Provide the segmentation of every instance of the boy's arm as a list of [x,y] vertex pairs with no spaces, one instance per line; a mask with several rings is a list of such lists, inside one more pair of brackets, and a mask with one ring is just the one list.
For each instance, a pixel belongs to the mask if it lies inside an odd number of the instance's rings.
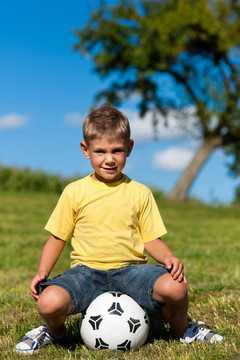
[[61,253],[66,243],[66,242],[58,238],[53,235],[51,235],[44,246],[42,251],[38,273],[33,279],[30,286],[31,293],[31,297],[35,300],[38,300],[39,295],[38,294],[38,286],[40,282],[49,276]]
[[173,279],[178,281],[187,283],[186,279],[183,272],[184,267],[182,262],[177,258],[175,256],[168,246],[159,238],[144,244],[145,245],[145,249],[149,255],[159,263],[164,264],[172,275]]

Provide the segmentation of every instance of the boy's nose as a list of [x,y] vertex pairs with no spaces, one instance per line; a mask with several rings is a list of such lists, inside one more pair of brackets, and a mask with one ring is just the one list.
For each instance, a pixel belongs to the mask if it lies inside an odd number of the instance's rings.
[[107,163],[111,164],[115,162],[114,159],[113,155],[111,154],[106,154],[105,161]]

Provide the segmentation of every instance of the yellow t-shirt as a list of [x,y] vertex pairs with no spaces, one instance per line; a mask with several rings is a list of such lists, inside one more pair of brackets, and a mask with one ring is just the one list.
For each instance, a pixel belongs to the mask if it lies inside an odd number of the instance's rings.
[[104,183],[93,180],[90,174],[88,176],[70,184],[65,188],[45,228],[55,236],[66,242],[72,233],[72,243],[73,251],[71,252],[72,268],[78,264],[83,264],[99,270],[107,270],[121,267],[136,263],[147,263],[147,258],[144,254],[144,243],[151,241],[166,234],[166,230],[151,191],[145,186],[128,178],[125,174],[120,181],[113,183]]

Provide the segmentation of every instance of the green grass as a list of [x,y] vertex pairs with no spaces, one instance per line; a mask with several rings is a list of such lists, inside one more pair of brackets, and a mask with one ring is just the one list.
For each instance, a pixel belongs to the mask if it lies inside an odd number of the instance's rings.
[[[240,311],[239,301],[240,265],[240,244],[239,240],[240,228],[240,207],[212,207],[197,203],[191,202],[183,204],[165,204],[162,199],[159,205],[164,221],[168,229],[168,235],[163,238],[170,246],[178,257],[184,261],[189,290],[189,317],[192,321],[203,320],[212,328],[226,337],[225,343],[211,346],[206,344],[196,343],[186,346],[168,339],[168,327],[161,315],[154,312],[149,314],[151,325],[149,337],[145,345],[135,351],[120,353],[113,351],[91,352],[81,342],[78,333],[78,316],[69,317],[67,321],[68,336],[65,346],[61,347],[50,346],[34,356],[34,359],[140,359],[181,359],[239,359],[240,337],[239,315]],[[29,296],[29,285],[38,268],[40,254],[48,235],[43,228],[58,198],[55,194],[21,193],[0,192],[0,359],[18,359],[22,357],[12,351],[15,344],[21,339],[25,332],[42,323],[37,311],[36,304]],[[52,275],[62,272],[69,267],[69,258],[70,244],[67,244]]]

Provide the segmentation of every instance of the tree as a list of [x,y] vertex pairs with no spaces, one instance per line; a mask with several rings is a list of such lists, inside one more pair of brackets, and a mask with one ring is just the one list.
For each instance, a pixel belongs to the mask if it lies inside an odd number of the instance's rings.
[[[182,200],[186,199],[190,187],[202,166],[214,150],[221,147],[227,152],[233,155],[232,172],[236,175],[240,174],[240,104],[239,100],[240,88],[240,59],[239,55],[240,33],[240,5],[238,0],[220,0],[216,1],[198,0],[150,0],[128,1],[121,0],[117,5],[108,6],[103,3],[97,10],[92,11],[89,22],[80,30],[74,30],[80,41],[73,47],[84,55],[90,56],[95,65],[95,70],[100,77],[114,76],[109,88],[96,95],[96,101],[104,99],[118,105],[132,94],[137,92],[139,100],[139,112],[142,117],[148,112],[152,113],[154,125],[159,121],[158,114],[167,115],[172,108],[179,112],[179,121],[187,123],[186,109],[190,106],[195,106],[195,125],[201,135],[202,143],[191,162],[181,176],[177,184],[168,196],[170,200]],[[173,91],[167,91],[163,85],[166,78],[172,87]]]

